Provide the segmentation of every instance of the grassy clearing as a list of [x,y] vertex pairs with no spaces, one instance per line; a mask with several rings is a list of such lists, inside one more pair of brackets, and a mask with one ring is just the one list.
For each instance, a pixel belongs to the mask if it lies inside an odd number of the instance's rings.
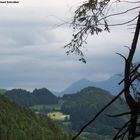
[[54,120],[65,121],[70,119],[70,115],[66,115],[61,112],[50,112],[49,114],[48,112],[48,117]]

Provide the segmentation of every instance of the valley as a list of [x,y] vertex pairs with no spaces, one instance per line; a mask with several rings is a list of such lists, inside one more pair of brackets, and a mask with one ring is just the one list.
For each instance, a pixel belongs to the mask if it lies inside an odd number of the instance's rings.
[[[64,129],[69,133],[73,134],[79,131],[81,127],[95,115],[102,107],[110,101],[113,97],[110,93],[102,89],[93,87],[89,87],[85,88],[80,91],[73,94],[67,94],[61,97],[57,97],[47,89],[43,88],[44,89],[36,89],[32,92],[29,92],[25,90],[21,89],[15,89],[7,91],[3,94],[21,106],[25,107],[30,109],[37,114],[41,114],[47,118],[49,118],[57,125],[58,125]],[[94,124],[89,126],[81,135],[81,139],[88,140],[92,140],[94,137],[97,140],[105,139],[106,140],[111,140],[112,136],[116,133],[115,127],[120,127],[123,123],[127,121],[127,117],[111,118],[106,115],[110,114],[113,115],[119,113],[121,113],[128,110],[126,106],[125,101],[120,98],[111,106],[98,118]]]

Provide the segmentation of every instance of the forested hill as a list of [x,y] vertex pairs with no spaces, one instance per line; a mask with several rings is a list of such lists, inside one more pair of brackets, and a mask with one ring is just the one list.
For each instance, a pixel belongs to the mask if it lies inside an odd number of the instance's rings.
[[[99,88],[92,87],[88,87],[75,94],[67,95],[66,95],[63,97],[64,103],[62,107],[63,114],[64,113],[68,114],[71,116],[70,120],[72,123],[72,129],[76,131],[77,131],[95,115],[102,107],[110,101],[112,100],[113,96],[111,95],[106,91]],[[127,121],[127,118],[120,117],[116,118],[111,118],[104,114],[114,114],[126,112],[128,110],[124,101],[125,100],[119,99],[111,105],[99,118],[98,117],[94,124],[95,125],[90,125],[85,131],[89,133],[90,131],[92,135],[93,133],[95,133],[99,135],[112,137],[111,136],[117,131],[113,128],[117,128],[123,125],[124,122]],[[89,139],[93,139],[91,134]],[[87,136],[86,136],[87,138],[89,137]]]
[[[94,116],[98,111],[114,97],[106,91],[102,89],[93,87],[89,87],[81,90],[81,91],[74,94],[69,95],[65,95],[61,98],[58,98],[46,89],[36,89],[31,93],[25,90],[19,89],[14,89],[6,92],[5,95],[9,97],[13,100],[17,102],[19,104],[23,106],[30,107],[36,112],[40,112],[46,115],[48,114],[46,113],[58,112],[64,115],[65,114],[69,116],[69,119],[63,120],[59,122],[64,128],[68,129],[73,132],[78,132],[80,128]],[[104,114],[115,114],[120,113],[127,112],[127,108],[124,100],[120,98],[115,102],[96,120],[94,125],[90,125],[81,136],[87,140],[97,139],[95,140],[104,140],[102,139],[110,140],[112,136],[116,133],[115,127],[120,127],[124,124],[123,123],[127,121],[127,117],[110,118],[106,115]],[[30,111],[29,113],[26,114],[30,114]],[[11,111],[14,112],[14,110]],[[52,139],[47,139],[50,140]]]
[[59,127],[53,124],[50,120],[46,120],[46,119],[40,116],[35,114],[30,110],[20,107],[13,102],[8,99],[9,98],[2,96],[4,95],[0,95],[0,140],[69,140],[68,135],[62,131]]
[[47,89],[45,88],[41,88],[43,89],[36,89],[32,92],[29,92],[25,90],[21,89],[15,89],[7,91],[6,90],[5,96],[6,96],[13,100],[17,103],[23,106],[26,106],[27,107],[39,104],[49,104],[49,105],[53,104],[57,104],[58,102],[58,98],[52,93]]

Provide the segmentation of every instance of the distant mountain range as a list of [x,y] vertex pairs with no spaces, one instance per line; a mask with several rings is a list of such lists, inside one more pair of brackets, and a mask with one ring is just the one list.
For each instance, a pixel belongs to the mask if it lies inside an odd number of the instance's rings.
[[[77,81],[73,83],[69,86],[60,92],[54,91],[50,91],[43,89],[44,90],[43,92],[53,93],[54,95],[62,97],[63,95],[68,94],[73,94],[83,89],[83,88],[90,87],[95,87],[103,89],[107,91],[111,94],[113,95],[117,95],[121,90],[123,87],[122,83],[121,85],[118,85],[119,82],[123,79],[122,76],[118,75],[113,75],[113,76],[106,80],[102,81],[94,82],[84,78]],[[3,94],[8,90],[0,89],[0,93]],[[27,96],[29,95],[30,97],[30,94],[26,94]],[[22,93],[24,92],[23,90]],[[38,92],[40,92],[39,90]]]
[[72,94],[77,92],[84,88],[93,86],[94,87],[102,88],[103,89],[109,92],[113,95],[115,95],[122,89],[122,85],[118,85],[118,84],[122,79],[122,77],[118,75],[115,75],[106,80],[97,82],[93,82],[86,79],[82,79],[78,81],[77,81],[61,92],[56,95],[61,96],[63,96],[65,94]]

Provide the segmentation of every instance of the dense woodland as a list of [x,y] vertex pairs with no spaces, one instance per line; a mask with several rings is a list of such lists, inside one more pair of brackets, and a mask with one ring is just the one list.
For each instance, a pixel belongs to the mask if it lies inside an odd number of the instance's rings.
[[[113,96],[108,92],[102,89],[93,87],[87,87],[76,93],[65,95],[62,97],[57,97],[47,89],[37,89],[33,91],[33,93],[27,91],[22,89],[15,89],[8,91],[7,91],[3,94],[20,105],[27,108],[27,107],[31,109],[35,112],[39,112],[44,115],[45,115],[46,117],[49,112],[61,112],[65,114],[70,115],[70,119],[67,119],[63,121],[58,121],[54,120],[53,122],[58,125],[65,129],[69,133],[73,133],[78,132],[81,127],[94,115],[99,111],[101,107],[102,107],[111,100],[112,100]],[[126,117],[112,118],[107,115],[114,115],[119,112],[120,113],[124,112],[122,111],[127,111],[128,109],[125,102],[123,98],[120,98],[98,118],[94,125],[90,125],[84,132],[81,136],[84,139],[90,140],[91,139],[96,138],[96,140],[103,140],[101,139],[111,140],[112,136],[116,133],[116,127],[120,127],[123,123],[127,121],[129,119]],[[32,104],[28,104],[31,100],[36,101]],[[36,98],[34,97],[38,97],[39,101],[39,102],[34,99]],[[36,96],[33,96],[34,91],[36,91]],[[43,94],[43,98],[42,100],[42,96]],[[45,92],[40,92],[43,91]]]
[[48,89],[44,88],[40,89],[36,89],[32,92],[27,91],[22,89],[15,89],[8,91],[6,91],[5,95],[9,97],[13,100],[17,102],[20,105],[27,107],[39,104],[57,104],[58,102],[58,100],[56,96],[51,93]]
[[4,95],[0,95],[0,140],[65,140],[70,139],[70,136],[61,128],[56,125],[49,119],[47,119],[40,115],[35,114],[34,112],[26,108],[22,107],[18,105],[14,102],[9,100],[8,98],[3,96]]
[[[88,119],[89,121],[91,117],[95,114],[107,103],[114,97],[107,92],[101,89],[91,87],[81,90],[79,93],[71,95],[67,95],[63,97],[65,101],[62,107],[62,111],[67,114],[69,114],[72,116],[71,119],[73,126],[72,124],[73,129],[78,130],[85,124]],[[95,126],[91,125],[87,128],[87,131],[96,132],[103,135],[112,135],[115,131],[114,127],[119,127],[122,125],[126,118],[117,118],[119,119],[110,118],[106,115],[109,114],[115,114],[119,112],[121,113],[125,110],[128,110],[125,103],[123,99],[119,99],[118,101],[114,103],[111,107],[106,110],[106,112],[99,117],[94,125]]]

